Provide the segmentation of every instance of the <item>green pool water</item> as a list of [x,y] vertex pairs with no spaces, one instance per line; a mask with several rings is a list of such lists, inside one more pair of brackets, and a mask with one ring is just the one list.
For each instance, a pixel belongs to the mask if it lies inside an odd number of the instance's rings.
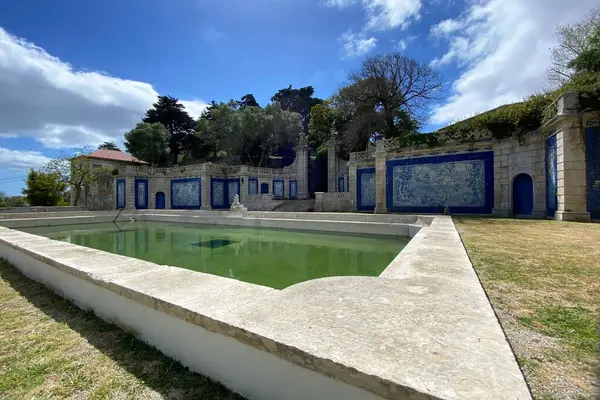
[[21,229],[24,231],[58,240],[161,264],[180,267],[280,289],[307,280],[330,276],[378,276],[408,242],[410,238],[348,235],[298,231],[244,228],[155,222],[118,223]]

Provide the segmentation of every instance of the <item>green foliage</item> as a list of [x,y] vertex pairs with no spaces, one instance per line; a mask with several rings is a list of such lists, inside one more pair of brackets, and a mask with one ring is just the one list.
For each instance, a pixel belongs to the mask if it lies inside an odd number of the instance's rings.
[[186,149],[186,145],[192,145],[186,139],[193,134],[196,123],[188,114],[183,106],[178,99],[170,96],[159,96],[157,102],[153,104],[152,108],[146,111],[146,115],[142,122],[151,124],[155,123],[159,123],[163,125],[170,135],[169,142],[169,147],[173,165],[177,164],[179,154]]
[[163,166],[167,165],[169,157],[169,134],[162,124],[158,123],[146,123],[142,122],[137,124],[135,128],[125,134],[125,146],[128,152],[135,157],[156,166]]
[[26,188],[22,190],[22,194],[26,196],[30,205],[35,206],[54,206],[59,205],[66,191],[67,185],[64,181],[62,181],[59,175],[55,173],[48,173],[32,170],[30,170],[27,177]]
[[586,72],[591,74],[600,73],[600,29],[597,28],[595,32],[589,40],[589,43],[587,49],[581,53],[575,58],[569,62],[569,67],[573,68],[578,73]]
[[116,145],[114,142],[103,142],[98,148],[98,149],[111,150],[120,150]]
[[304,133],[308,134],[311,115],[311,110],[313,106],[322,102],[324,100],[313,97],[314,93],[314,88],[310,86],[303,87],[299,89],[293,89],[291,85],[287,88],[281,89],[271,98],[271,101],[280,103],[281,109],[298,113],[300,115],[303,131]]
[[237,103],[239,108],[248,107],[260,107],[253,94],[247,94],[243,96],[242,96],[240,100]]
[[5,193],[4,192],[0,192],[0,208],[8,207],[8,202],[7,204],[6,197],[7,197]]
[[239,107],[238,102],[232,101],[226,104],[213,102],[196,124],[197,149],[198,153],[212,153],[210,159],[222,161],[229,163],[243,163],[255,166],[266,166],[271,155],[280,148],[293,145],[302,128],[300,122],[300,116],[296,113],[288,111],[282,109],[279,103],[270,104],[263,108],[252,106]]
[[336,132],[342,132],[343,126],[343,119],[340,110],[333,106],[330,100],[326,100],[321,103],[313,106],[311,110],[311,118],[309,124],[309,133],[308,138],[310,147],[316,149],[318,154],[326,153],[327,149],[326,143],[329,139],[332,133],[332,130]]

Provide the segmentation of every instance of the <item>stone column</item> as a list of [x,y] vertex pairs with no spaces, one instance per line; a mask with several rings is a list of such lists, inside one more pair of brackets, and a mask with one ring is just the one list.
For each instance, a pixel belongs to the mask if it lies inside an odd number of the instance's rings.
[[132,166],[127,166],[125,170],[124,179],[125,177],[125,209],[135,209],[135,174]]
[[201,210],[210,210],[211,208],[210,196],[211,186],[211,176],[208,172],[206,163],[202,166],[201,185]]
[[351,211],[357,211],[357,204],[356,202],[357,194],[356,192],[357,184],[356,180],[357,174],[356,175],[357,167],[354,162],[349,162],[348,167],[349,165],[349,195],[351,207],[350,208]]
[[590,221],[590,215],[587,209],[586,172],[586,164],[585,145],[583,133],[583,128],[579,126],[578,122],[573,119],[568,119],[563,122],[556,135],[557,155],[557,177],[558,209],[555,213],[555,219],[562,221]]
[[[298,144],[295,148],[296,156],[296,169],[297,191],[297,199],[305,199],[309,197],[308,188],[308,147],[306,135],[304,133],[300,133],[299,137]],[[259,194],[260,192],[260,186],[259,188]]]
[[388,212],[386,204],[386,154],[384,146],[384,140],[378,140],[376,143],[375,160],[376,178],[375,176],[376,186],[376,202],[375,213],[380,214]]
[[327,154],[328,162],[327,160],[328,182],[328,192],[337,192],[337,185],[338,173],[337,166],[338,168],[337,155],[337,142],[335,138],[331,137],[328,142],[328,150]]
[[248,198],[248,177],[249,179],[248,172],[248,167],[244,165],[240,167],[240,192],[239,194],[240,198],[240,202],[242,205],[246,205],[246,202]]

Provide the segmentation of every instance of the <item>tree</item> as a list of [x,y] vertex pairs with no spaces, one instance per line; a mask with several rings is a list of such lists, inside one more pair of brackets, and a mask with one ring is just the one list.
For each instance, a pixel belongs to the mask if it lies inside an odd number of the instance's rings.
[[61,180],[57,174],[53,173],[48,173],[32,170],[29,171],[27,178],[26,188],[22,190],[22,194],[26,196],[30,205],[35,206],[55,206],[59,204],[63,198],[67,186],[65,182]]
[[116,150],[116,151],[120,150],[116,145],[114,142],[103,142],[98,148],[98,149],[111,150]]
[[156,166],[163,166],[167,165],[169,157],[169,133],[161,123],[137,123],[136,127],[124,134],[125,146],[128,152],[135,157]]
[[79,205],[84,187],[94,182],[100,177],[110,173],[109,168],[93,165],[90,160],[86,155],[90,151],[87,149],[80,149],[69,155],[63,152],[48,162],[44,168],[46,173],[56,176],[60,183],[70,186],[70,190],[74,191],[74,206]]
[[246,94],[237,102],[239,108],[250,107],[260,107],[260,106],[253,95],[254,94]]
[[7,207],[8,205],[6,200],[6,196],[7,197],[5,192],[0,192],[0,207]]
[[573,79],[576,72],[571,62],[587,50],[591,44],[590,42],[596,30],[600,29],[600,6],[590,10],[588,17],[584,20],[572,25],[559,25],[556,29],[555,35],[557,39],[558,43],[551,51],[551,63],[547,73],[548,80],[552,86],[559,87]]
[[142,122],[149,123],[160,123],[166,128],[170,136],[169,146],[173,164],[177,164],[179,154],[185,149],[183,145],[188,144],[187,137],[193,134],[196,123],[188,114],[178,99],[170,96],[159,96],[157,102],[153,104],[152,108],[146,111],[146,115]]
[[301,121],[304,133],[308,134],[309,130],[310,116],[311,108],[315,105],[320,103],[324,100],[313,97],[314,92],[314,88],[310,86],[303,87],[299,89],[293,89],[291,85],[287,88],[281,89],[271,98],[271,101],[280,103],[281,109],[298,113],[301,117]]
[[350,73],[348,85],[340,89],[332,99],[333,106],[339,109],[341,114],[346,116],[342,136],[347,151],[363,150],[367,142],[382,138],[391,138],[416,132],[420,125],[426,122],[431,105],[443,99],[443,82],[439,74],[431,68],[399,53],[373,56],[365,60],[359,70]]
[[343,132],[344,126],[348,119],[342,112],[341,109],[337,108],[333,105],[331,100],[325,100],[325,101],[312,107],[311,112],[311,117],[309,125],[309,134],[308,138],[310,147],[316,149],[319,154],[325,153],[327,150],[326,144],[331,136],[332,132]]
[[267,165],[271,155],[283,146],[293,146],[298,135],[301,131],[300,116],[296,113],[283,110],[278,103],[270,104],[263,108],[254,106],[238,107],[237,102],[233,101],[227,103],[213,103],[198,121],[196,134],[200,143],[210,148],[213,154],[213,159],[219,158],[231,163],[243,163],[255,166],[263,166]]
[[588,40],[588,47],[576,57],[569,62],[568,66],[574,70],[576,74],[579,73],[595,74],[600,73],[600,27],[595,30],[593,35]]

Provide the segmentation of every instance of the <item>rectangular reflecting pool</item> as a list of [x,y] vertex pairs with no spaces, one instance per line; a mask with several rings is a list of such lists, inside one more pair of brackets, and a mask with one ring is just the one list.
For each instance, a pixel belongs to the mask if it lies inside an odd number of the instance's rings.
[[386,237],[298,231],[155,222],[124,222],[126,223],[60,226],[37,228],[21,228],[22,231],[58,240],[164,265],[174,266],[235,279],[279,289],[304,281],[329,276],[378,276],[411,239],[407,237]]

